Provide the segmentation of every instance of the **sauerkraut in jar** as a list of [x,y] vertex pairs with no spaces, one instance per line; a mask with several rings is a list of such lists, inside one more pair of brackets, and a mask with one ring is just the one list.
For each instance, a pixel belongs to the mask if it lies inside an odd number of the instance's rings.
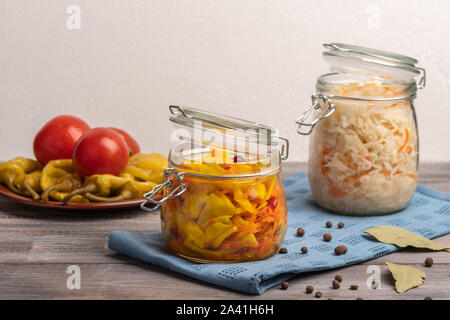
[[[305,134],[311,133],[308,175],[312,193],[316,201],[320,206],[338,213],[354,215],[376,215],[392,213],[405,208],[411,200],[418,183],[418,139],[415,113],[413,103],[416,93],[417,86],[413,76],[417,67],[393,66],[391,60],[388,67],[381,63],[382,52],[368,49],[337,44],[333,45],[331,53],[327,51],[326,56],[332,61],[335,72],[318,77],[317,88],[318,93],[313,96],[313,107],[299,119],[299,133]],[[376,53],[377,57],[376,61],[368,62],[366,57]],[[315,113],[319,113],[310,124],[305,119]],[[343,47],[357,53],[352,55],[345,51],[340,51]],[[301,127],[305,125],[310,128],[309,132],[303,132]],[[366,55],[365,60],[361,61],[365,49]]]
[[[169,167],[165,173],[165,182],[145,197],[147,201],[161,206],[161,225],[163,237],[168,247],[177,255],[196,262],[236,262],[260,260],[269,257],[278,251],[285,236],[287,221],[287,209],[283,186],[280,177],[280,160],[287,157],[287,140],[275,136],[269,127],[264,127],[263,133],[254,131],[262,126],[240,120],[201,112],[197,110],[172,106],[171,111],[174,115],[170,120],[186,129],[200,129],[208,132],[208,138],[203,133],[199,135],[189,131],[182,132],[181,137],[171,149],[169,157]],[[242,144],[228,144],[218,143],[218,136],[226,136],[234,140],[241,140]],[[164,190],[162,200],[153,200],[153,196],[160,190]],[[281,153],[278,149],[280,139],[284,142]],[[200,126],[193,119],[205,121]],[[229,129],[233,127],[238,130],[222,130],[225,126]],[[143,208],[148,210],[144,203]]]

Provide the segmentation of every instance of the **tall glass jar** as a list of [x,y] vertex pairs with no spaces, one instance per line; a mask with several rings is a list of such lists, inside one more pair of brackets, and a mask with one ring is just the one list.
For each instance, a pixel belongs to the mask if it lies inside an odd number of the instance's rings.
[[[161,224],[163,237],[167,245],[175,254],[190,260],[203,263],[212,262],[226,263],[259,260],[269,257],[278,251],[285,235],[287,219],[287,210],[283,186],[280,177],[281,159],[287,159],[288,145],[287,140],[276,136],[274,131],[269,127],[246,121],[210,113],[190,108],[170,106],[171,115],[170,120],[176,124],[176,129],[173,135],[175,142],[169,154],[169,167],[165,172],[165,182],[143,197],[147,200],[142,206],[145,210],[154,210],[161,204]],[[154,201],[154,195],[163,189],[163,199]],[[157,206],[148,208],[149,203]]]
[[[395,212],[403,209],[409,204],[418,183],[418,164],[419,146],[414,101],[417,89],[425,86],[425,71],[421,68],[416,67],[417,59],[377,50],[335,43],[324,45],[328,50],[323,54],[326,61],[330,63],[332,72],[319,77],[316,84],[316,92],[312,98],[312,104],[297,121],[299,134],[306,135],[311,134],[308,167],[308,177],[312,193],[317,203],[324,208],[341,214],[354,215],[381,215]],[[421,75],[421,79],[418,85],[414,78]]]

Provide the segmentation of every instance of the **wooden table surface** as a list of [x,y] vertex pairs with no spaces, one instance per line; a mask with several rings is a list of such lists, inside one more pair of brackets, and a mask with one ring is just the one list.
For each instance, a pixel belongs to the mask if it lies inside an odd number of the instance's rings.
[[[305,286],[311,285],[323,293],[322,299],[353,299],[360,297],[367,299],[423,299],[427,296],[437,299],[450,299],[450,253],[432,252],[410,249],[404,250],[361,264],[324,272],[299,275],[290,281],[290,288],[285,291],[275,287],[258,296],[242,294],[208,284],[146,264],[138,262],[110,251],[107,246],[108,236],[112,230],[124,230],[148,233],[160,230],[159,212],[149,214],[137,209],[113,211],[104,213],[94,212],[62,212],[31,208],[11,202],[2,198],[0,202],[0,299],[318,299],[304,293]],[[384,262],[407,264],[426,271],[427,277],[424,285],[400,295],[394,291],[392,279]],[[420,169],[420,182],[443,192],[450,193],[450,163],[446,164],[423,164]],[[66,283],[68,276],[65,271],[69,265],[78,265],[81,271],[81,289],[67,289]],[[368,276],[367,270],[370,265],[377,265],[381,270],[381,287],[375,290],[367,288],[366,283]],[[305,164],[286,163],[283,175],[284,179],[299,170],[305,171]],[[345,278],[340,290],[331,289],[331,283],[337,273]],[[424,268],[423,263],[427,256],[433,257],[435,263],[432,268]],[[450,235],[437,239],[442,243],[450,247]],[[359,284],[359,290],[355,291],[347,289],[352,284]]]

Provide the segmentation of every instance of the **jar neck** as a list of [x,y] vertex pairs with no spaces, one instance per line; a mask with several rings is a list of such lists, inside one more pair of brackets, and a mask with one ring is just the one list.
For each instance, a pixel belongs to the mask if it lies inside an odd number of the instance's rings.
[[414,79],[408,82],[398,80],[387,77],[379,77],[362,73],[358,74],[353,73],[349,74],[345,73],[329,73],[319,77],[316,84],[316,92],[326,95],[344,98],[368,100],[377,99],[395,100],[400,99],[414,99],[417,91],[417,85]]
[[185,142],[180,142],[171,149],[169,155],[169,166],[178,171],[182,171],[213,176],[234,176],[254,174],[265,174],[270,173],[280,168],[281,158],[278,149],[272,150],[268,149],[265,153],[252,154],[239,152],[235,150],[226,150],[205,145],[197,145]]

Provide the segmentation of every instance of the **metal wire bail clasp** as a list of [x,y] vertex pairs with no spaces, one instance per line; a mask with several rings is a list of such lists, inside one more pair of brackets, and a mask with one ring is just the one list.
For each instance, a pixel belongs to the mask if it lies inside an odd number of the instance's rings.
[[[144,194],[143,197],[146,200],[141,203],[140,208],[148,212],[156,211],[160,207],[162,203],[169,199],[175,198],[179,196],[186,191],[187,187],[183,180],[185,172],[178,172],[171,168],[167,168],[164,172],[164,182],[160,184],[155,186],[151,191]],[[161,191],[165,187],[170,187],[173,185],[173,181],[168,179],[172,174],[180,184],[175,188],[168,194],[160,200],[156,200],[152,198]],[[146,207],[149,203],[155,205],[152,207]]]
[[426,85],[426,72],[424,68],[416,67],[417,71],[418,69],[420,73],[421,71],[421,78],[417,86],[418,89],[424,89]]
[[[333,114],[336,108],[334,104],[331,103],[329,96],[321,94],[312,94],[312,106],[308,107],[298,119],[296,120],[296,124],[298,124],[297,132],[302,135],[307,135],[311,134],[311,133],[318,121],[328,118],[329,116]],[[319,109],[324,108],[319,114],[308,121],[308,118],[312,115],[314,111],[321,110]],[[303,126],[309,127],[308,131],[302,131]],[[324,103],[327,107],[323,107]]]

